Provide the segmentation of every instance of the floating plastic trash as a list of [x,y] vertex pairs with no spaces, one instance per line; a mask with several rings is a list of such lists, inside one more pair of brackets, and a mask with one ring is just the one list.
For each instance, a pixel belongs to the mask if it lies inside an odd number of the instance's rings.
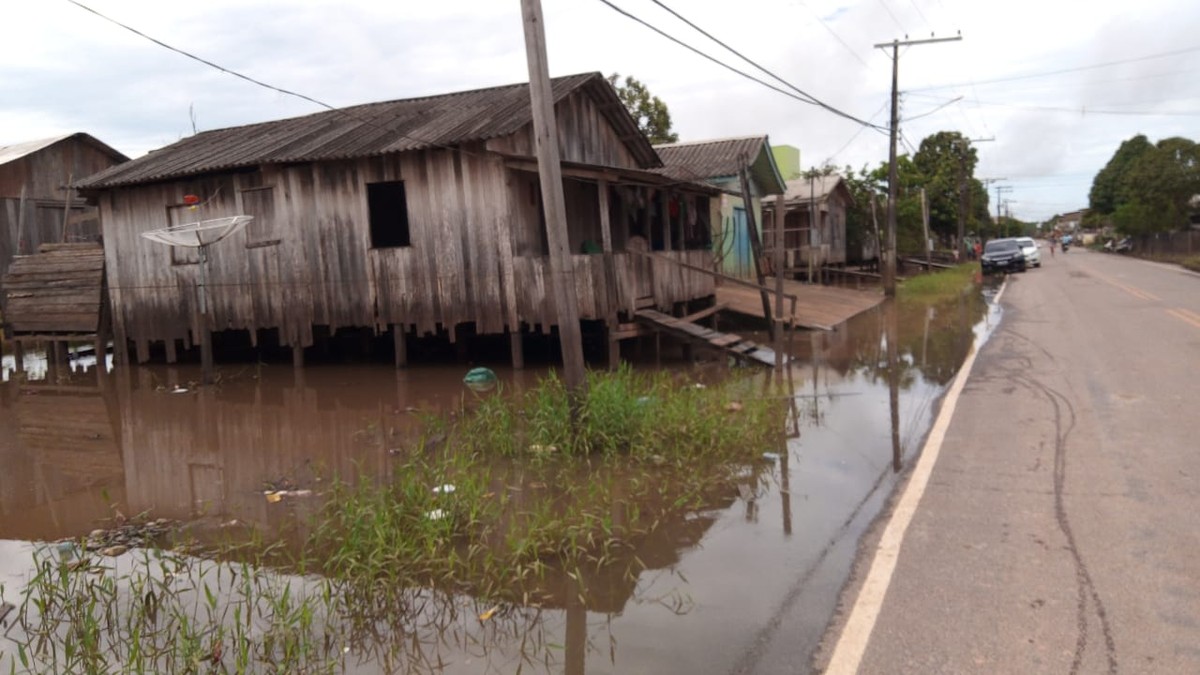
[[449,484],[442,484],[444,485],[437,486],[432,489],[435,494],[453,494],[456,490],[456,486]]
[[780,457],[779,453],[771,452],[765,452],[761,455],[763,459],[770,462],[775,462],[779,461]]
[[491,369],[484,367],[478,367],[468,371],[463,380],[464,384],[469,388],[478,392],[483,392],[491,390],[496,386],[498,379],[496,375]]
[[433,521],[437,521],[443,519],[448,515],[446,511],[442,509],[435,509],[426,513],[426,518]]

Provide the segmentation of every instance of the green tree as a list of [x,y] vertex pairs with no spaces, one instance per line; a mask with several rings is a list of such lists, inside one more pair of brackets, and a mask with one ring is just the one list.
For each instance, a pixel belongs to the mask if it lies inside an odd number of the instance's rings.
[[1153,146],[1144,135],[1139,134],[1121,144],[1116,152],[1103,169],[1096,175],[1089,193],[1089,206],[1091,211],[1101,214],[1113,214],[1119,206],[1128,201],[1130,195],[1123,193],[1126,175],[1135,159],[1153,150]]
[[1096,175],[1089,196],[1090,205],[1102,216],[1109,216],[1120,232],[1135,235],[1171,231],[1187,224],[1194,196],[1200,193],[1200,145],[1189,139],[1179,137],[1165,138],[1152,146],[1145,136],[1139,135],[1122,143],[1109,163]]
[[[976,151],[960,132],[941,131],[923,139],[912,159],[922,178],[922,184],[926,190],[929,207],[931,232],[946,239],[957,235],[958,216],[962,206],[962,188],[964,183],[974,182],[974,172],[978,161]],[[968,223],[967,232],[973,230]]]
[[613,73],[607,79],[616,90],[621,101],[630,114],[636,121],[640,130],[652,144],[672,143],[678,141],[678,134],[671,132],[672,123],[667,105],[659,97],[652,95],[644,84],[630,76],[626,76],[621,84],[619,74]]

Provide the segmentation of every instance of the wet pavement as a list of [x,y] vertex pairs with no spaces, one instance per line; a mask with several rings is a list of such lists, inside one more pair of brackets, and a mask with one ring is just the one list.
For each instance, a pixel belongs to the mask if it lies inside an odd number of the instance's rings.
[[[797,333],[792,348],[795,359],[786,379],[792,393],[786,447],[763,448],[772,461],[765,486],[673,524],[637,553],[649,562],[639,577],[582,607],[537,612],[538,642],[516,633],[489,636],[494,650],[482,655],[472,651],[469,629],[439,643],[440,672],[510,672],[524,650],[541,650],[525,667],[535,672],[607,673],[656,672],[737,673],[805,671],[849,573],[859,539],[875,517],[930,426],[938,400],[972,344],[987,334],[998,315],[977,292],[937,306],[885,305],[863,314],[831,333]],[[414,367],[398,371],[379,365],[310,367],[299,381],[287,365],[222,366],[219,386],[199,387],[195,368],[148,366],[97,374],[93,360],[53,370],[30,354],[28,381],[5,364],[0,396],[0,577],[5,599],[13,603],[27,576],[35,543],[85,536],[109,519],[143,514],[183,522],[199,538],[237,527],[285,538],[318,507],[322,479],[385,476],[391,469],[389,449],[418,429],[423,414],[446,414],[474,395],[461,384],[467,366]],[[734,367],[718,359],[699,364],[664,361],[665,366],[700,378],[753,378],[769,393],[772,375],[766,369]],[[493,368],[507,388],[533,384],[542,371]],[[353,672],[379,672],[380,663],[357,663]],[[268,500],[267,491],[282,491],[280,499]]]

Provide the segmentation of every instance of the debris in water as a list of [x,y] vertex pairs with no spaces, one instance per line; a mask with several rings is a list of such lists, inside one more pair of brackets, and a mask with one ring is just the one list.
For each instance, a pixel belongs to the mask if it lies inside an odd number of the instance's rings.
[[128,549],[128,547],[124,545],[113,545],[101,550],[100,554],[107,557],[116,557],[125,553]]
[[487,610],[479,615],[480,620],[485,621],[489,620],[493,616],[499,611],[500,607],[499,605],[496,605]]
[[496,375],[491,369],[484,367],[477,367],[469,371],[464,377],[464,384],[469,388],[475,391],[480,392],[488,391],[496,386],[498,379]]
[[177,385],[172,391],[172,393],[177,394],[186,393],[189,391],[187,388],[183,387]]
[[731,412],[738,412],[742,411],[744,407],[742,403],[737,401],[732,401],[725,407],[726,411]]
[[435,521],[443,519],[448,515],[447,512],[442,509],[435,509],[430,511],[425,514],[427,519]]
[[435,494],[453,494],[456,490],[456,486],[449,484],[442,484],[444,485],[437,486],[432,489]]
[[276,503],[282,501],[282,496],[281,492],[275,491],[269,491],[264,493],[267,503]]
[[780,460],[780,454],[773,452],[765,452],[762,454],[762,458],[767,461],[774,463]]
[[531,452],[541,454],[555,453],[559,449],[553,445],[532,444],[529,448]]

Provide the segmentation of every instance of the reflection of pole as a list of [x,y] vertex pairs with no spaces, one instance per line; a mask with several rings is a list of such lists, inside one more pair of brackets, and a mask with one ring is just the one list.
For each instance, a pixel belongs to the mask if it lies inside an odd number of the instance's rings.
[[898,328],[897,306],[894,301],[888,301],[886,313],[886,332],[889,396],[889,400],[893,457],[893,470],[898,473],[902,469],[899,423],[898,391],[899,387]]
[[202,244],[199,248],[199,272],[198,295],[199,318],[197,320],[197,337],[200,343],[202,368],[202,382],[207,385],[213,383],[213,359],[211,337],[208,324],[207,289],[207,246]]
[[584,675],[586,667],[587,617],[587,610],[580,595],[581,590],[579,581],[573,580],[567,583],[565,642],[565,663],[564,674],[569,675]]

